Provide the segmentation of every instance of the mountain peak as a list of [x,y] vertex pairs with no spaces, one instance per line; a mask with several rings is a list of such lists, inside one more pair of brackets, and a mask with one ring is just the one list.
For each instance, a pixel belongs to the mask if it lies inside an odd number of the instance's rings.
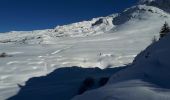
[[146,4],[146,5],[158,7],[162,9],[166,10],[170,9],[170,0],[140,0],[139,3],[140,4]]
[[144,4],[151,3],[155,3],[153,2],[158,3],[165,3],[170,2],[170,0],[141,0],[138,2],[142,3],[146,3]]

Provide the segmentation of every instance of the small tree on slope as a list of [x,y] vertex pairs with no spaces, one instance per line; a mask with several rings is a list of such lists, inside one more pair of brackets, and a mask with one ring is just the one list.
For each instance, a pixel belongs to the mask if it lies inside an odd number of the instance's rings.
[[165,22],[165,23],[161,29],[160,34],[160,39],[165,36],[170,32],[170,28],[167,22]]

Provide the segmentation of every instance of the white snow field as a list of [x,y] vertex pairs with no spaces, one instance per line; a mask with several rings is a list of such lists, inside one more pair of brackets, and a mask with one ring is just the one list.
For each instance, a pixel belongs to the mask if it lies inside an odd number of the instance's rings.
[[[63,26],[58,26],[54,29],[50,29],[34,31],[24,32],[18,32],[16,31],[5,33],[0,34],[0,53],[5,52],[12,56],[10,57],[0,58],[0,100],[4,100],[14,95],[18,92],[19,88],[17,84],[24,84],[29,78],[38,76],[42,76],[47,74],[58,68],[76,66],[80,66],[84,68],[98,67],[103,69],[109,67],[116,67],[124,65],[132,62],[135,56],[150,44],[153,37],[158,35],[161,27],[165,21],[170,22],[170,14],[166,11],[156,6],[151,5],[147,5],[143,2],[139,4],[127,9],[121,13],[112,15],[105,17],[95,18],[91,21],[86,21]],[[146,93],[146,99],[140,99],[143,100],[167,100],[169,92],[164,91],[162,88],[152,87],[152,84],[139,80],[122,81],[121,83],[116,84],[114,80],[124,80],[124,79],[113,76],[108,85],[100,89],[85,93],[84,95],[76,97],[75,100],[137,100],[134,96],[139,97]],[[148,61],[146,67],[144,62],[144,67],[140,67],[138,71],[136,66],[128,69],[136,69],[134,70],[128,70],[124,75],[119,74],[124,78],[128,73],[127,77],[132,75],[136,77],[136,73],[144,70],[148,65]],[[156,99],[154,99],[155,95],[158,95]],[[121,98],[117,97],[121,94]],[[131,99],[127,98],[132,97]],[[133,94],[129,93],[133,92]]]
[[128,67],[118,72],[111,77],[109,81],[105,86],[95,90],[89,91],[72,99],[73,100],[170,100],[170,72],[169,74],[170,67],[169,69],[170,63],[169,61],[170,57],[170,49],[169,45],[170,39],[170,34],[169,32],[168,36],[164,37],[159,41],[155,43],[154,43],[136,57],[133,63]]

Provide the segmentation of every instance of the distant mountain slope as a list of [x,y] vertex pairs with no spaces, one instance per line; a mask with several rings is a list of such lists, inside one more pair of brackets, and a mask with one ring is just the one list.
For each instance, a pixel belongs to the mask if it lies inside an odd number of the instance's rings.
[[112,23],[113,18],[118,15],[116,13],[115,15],[111,15],[106,17],[95,18],[90,21],[85,21],[71,24],[62,26],[57,26],[56,28],[52,29],[41,30],[33,31],[14,31],[2,34],[0,34],[0,43],[13,43],[30,44],[43,44],[48,37],[48,40],[56,39],[64,37],[79,37],[92,36],[105,33],[115,27]]
[[169,6],[170,5],[169,0],[140,0],[138,4],[134,6],[127,9],[121,13],[117,14],[115,14],[105,17],[95,18],[90,21],[85,21],[71,24],[67,25],[59,26],[53,29],[40,30],[34,31],[27,31],[23,32],[17,31],[9,32],[4,34],[0,34],[0,43],[10,43],[29,44],[55,44],[56,40],[57,40],[64,37],[83,37],[94,36],[102,34],[111,33],[116,32],[116,30],[122,28],[121,25],[125,24],[126,26],[130,21],[130,25],[134,25],[131,23],[135,22],[144,21],[157,20],[159,23],[153,26],[160,26],[159,21],[162,21],[161,25],[164,21],[165,21],[170,19],[170,16],[168,12]]

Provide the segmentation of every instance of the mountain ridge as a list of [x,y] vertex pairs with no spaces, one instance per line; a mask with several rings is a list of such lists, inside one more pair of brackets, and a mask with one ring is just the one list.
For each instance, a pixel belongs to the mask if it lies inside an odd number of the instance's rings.
[[140,4],[144,4],[150,6],[154,6],[164,10],[165,11],[169,13],[170,13],[170,0],[140,0],[139,3]]
[[[166,17],[161,19],[163,19],[170,18],[170,16],[166,9],[157,6],[152,4],[154,2],[161,2],[162,4],[161,0],[140,0],[138,4],[126,9],[122,12],[118,14],[113,14],[105,17],[93,18],[93,19],[89,21],[85,21],[69,24],[68,25],[58,26],[53,29],[40,30],[30,31],[14,31],[3,34],[0,34],[0,43],[8,43],[35,44],[42,44],[47,43],[46,40],[48,41],[60,38],[67,37],[80,37],[93,36],[102,34],[107,33],[111,33],[115,31],[115,30],[120,28],[118,27],[126,23],[131,22],[134,20],[138,21],[139,20],[148,20],[152,18],[152,16],[164,17]],[[170,2],[167,0],[165,0],[165,2]],[[52,42],[50,43],[54,43],[56,42]]]

